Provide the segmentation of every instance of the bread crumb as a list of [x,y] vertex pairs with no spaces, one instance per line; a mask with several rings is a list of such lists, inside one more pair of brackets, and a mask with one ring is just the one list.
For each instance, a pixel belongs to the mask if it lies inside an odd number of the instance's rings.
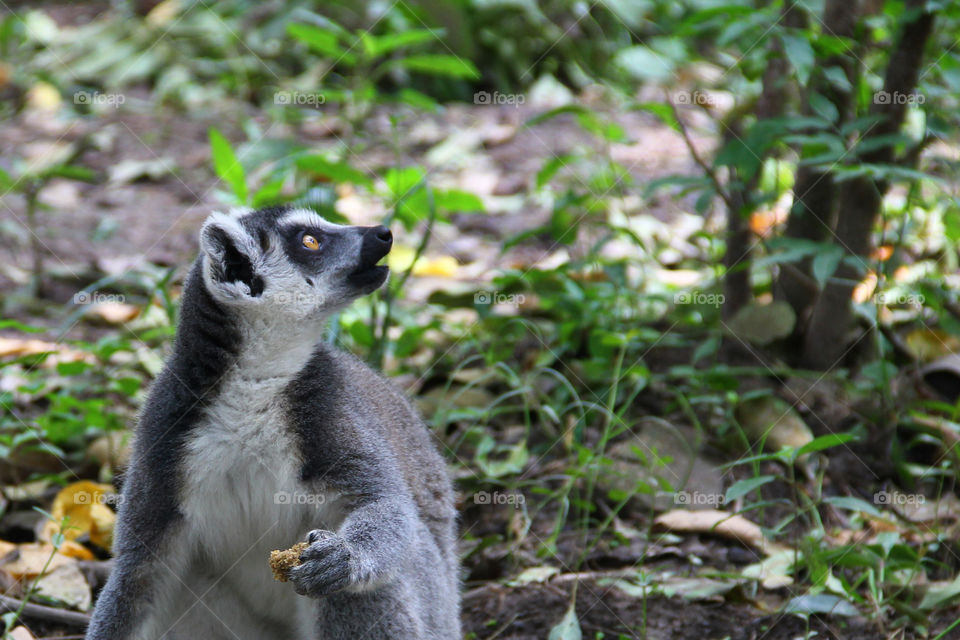
[[285,582],[289,581],[289,571],[300,564],[299,557],[302,552],[309,546],[307,542],[301,542],[286,550],[277,550],[271,551],[269,560],[274,579],[278,581]]

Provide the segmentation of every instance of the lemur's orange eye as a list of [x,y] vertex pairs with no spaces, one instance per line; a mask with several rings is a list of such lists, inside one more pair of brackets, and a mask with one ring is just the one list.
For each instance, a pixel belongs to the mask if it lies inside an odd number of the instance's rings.
[[318,250],[320,245],[319,241],[314,236],[310,235],[304,235],[302,239],[302,245],[306,248],[312,251]]

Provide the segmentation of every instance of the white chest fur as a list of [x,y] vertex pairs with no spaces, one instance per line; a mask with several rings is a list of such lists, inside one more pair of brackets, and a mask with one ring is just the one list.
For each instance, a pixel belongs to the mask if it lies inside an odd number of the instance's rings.
[[[304,539],[308,531],[317,528],[335,528],[339,523],[334,496],[313,493],[299,481],[301,461],[279,399],[288,377],[250,379],[236,370],[223,378],[216,398],[185,445],[181,507],[184,517],[181,541],[186,555],[186,583],[196,580],[199,590],[212,584],[232,594],[252,594],[246,605],[262,611],[265,616],[302,617],[305,605],[288,584],[273,581],[267,560],[272,549],[285,549]],[[191,579],[190,572],[202,572]]]
[[209,552],[216,554],[251,545],[262,537],[273,539],[282,538],[287,547],[297,542],[311,529],[330,524],[334,496],[310,494],[311,489],[300,483],[301,460],[280,401],[282,390],[288,381],[286,377],[252,379],[237,372],[228,374],[222,382],[217,399],[206,411],[206,418],[194,430],[194,436],[187,442],[184,463],[184,492],[182,508],[192,530],[199,536],[201,545],[217,543]]

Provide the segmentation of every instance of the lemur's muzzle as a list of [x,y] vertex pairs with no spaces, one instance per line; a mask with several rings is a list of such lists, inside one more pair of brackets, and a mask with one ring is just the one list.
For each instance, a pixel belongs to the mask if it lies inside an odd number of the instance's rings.
[[371,290],[381,286],[386,279],[389,271],[387,266],[377,266],[377,262],[387,255],[392,247],[393,238],[390,230],[384,226],[376,226],[363,229],[359,263],[356,269],[349,277],[351,283],[366,290]]
[[369,267],[373,266],[386,255],[391,250],[393,241],[392,232],[386,227],[381,225],[379,226],[369,227],[364,230],[363,235],[360,258],[361,267]]

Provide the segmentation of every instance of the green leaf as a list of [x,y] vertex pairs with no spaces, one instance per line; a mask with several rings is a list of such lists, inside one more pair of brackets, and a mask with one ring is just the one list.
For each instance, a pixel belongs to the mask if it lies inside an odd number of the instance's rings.
[[784,130],[784,122],[777,120],[761,120],[754,123],[743,138],[733,137],[717,154],[716,163],[721,166],[728,165],[736,168],[741,179],[751,178],[760,169],[764,157],[772,146],[782,137]]
[[88,370],[94,366],[90,363],[80,360],[79,361],[63,362],[58,363],[56,366],[58,374],[64,376],[73,376],[78,375]]
[[89,182],[95,181],[96,173],[89,168],[72,165],[56,165],[41,172],[38,177],[45,178],[59,177],[74,180]]
[[547,160],[536,175],[536,183],[537,189],[540,189],[551,180],[558,171],[574,160],[574,157],[570,155],[554,155]]
[[256,208],[260,208],[267,205],[276,204],[278,200],[285,181],[284,177],[279,177],[263,185],[257,190],[253,196],[252,205]]
[[550,120],[561,115],[568,114],[579,114],[587,112],[587,108],[580,105],[567,105],[558,107],[537,115],[525,122],[525,127],[532,127]]
[[384,175],[384,180],[391,195],[396,199],[400,199],[409,196],[411,191],[423,182],[425,175],[424,171],[418,167],[407,167],[405,168],[390,168]]
[[812,271],[814,277],[822,290],[827,280],[835,273],[837,267],[845,255],[845,251],[842,247],[835,245],[831,245],[820,252],[815,253],[812,262]]
[[373,345],[375,340],[373,332],[370,326],[362,320],[358,320],[351,323],[349,329],[351,336],[356,343],[357,344],[364,347],[369,347]]
[[582,640],[582,633],[576,613],[574,605],[572,603],[560,622],[552,628],[548,636],[548,640]]
[[446,190],[442,191],[434,191],[434,199],[436,208],[456,212],[480,212],[484,211],[484,207],[482,199],[470,192],[459,190]]
[[[482,448],[478,447],[475,462],[485,475],[490,478],[497,478],[521,473],[529,460],[529,453],[524,440],[513,446],[496,446],[494,441],[490,438],[487,445]],[[499,455],[491,459],[490,454],[495,452]],[[505,457],[500,454],[506,451]]]
[[853,434],[847,433],[842,433],[838,434],[831,434],[818,437],[800,448],[797,452],[798,457],[844,444],[854,439]]
[[807,38],[796,34],[785,32],[780,36],[784,46],[784,52],[797,73],[797,77],[801,84],[805,85],[808,83],[810,75],[815,63],[815,54]]
[[482,76],[472,62],[456,56],[437,54],[423,54],[419,55],[409,56],[398,61],[395,64],[416,72],[475,80]]
[[641,81],[665,81],[673,78],[675,66],[673,62],[663,55],[644,45],[637,45],[622,49],[616,53],[614,60],[616,65],[634,79]]
[[846,74],[840,66],[831,66],[824,69],[823,72],[828,81],[836,88],[845,92],[850,92],[853,88]]
[[4,320],[0,320],[0,329],[13,329],[28,333],[41,333],[47,330],[46,329],[27,325],[15,320],[6,319]]
[[297,167],[316,175],[322,176],[336,182],[344,182],[369,186],[373,183],[371,178],[365,173],[344,162],[331,162],[321,155],[308,155],[299,157],[296,161]]
[[643,103],[636,105],[635,109],[647,112],[655,116],[662,122],[676,131],[680,131],[680,126],[671,107],[667,104],[654,102],[652,103]]
[[394,50],[440,39],[443,32],[426,29],[417,29],[379,36],[374,36],[365,32],[361,36],[367,55],[373,59],[390,53]]
[[13,188],[15,182],[8,172],[0,168],[0,190],[7,191]]
[[291,23],[287,27],[288,33],[298,40],[305,43],[310,49],[327,57],[334,58],[334,63],[344,63],[351,66],[356,64],[357,56],[341,45],[339,36],[331,30],[323,29],[315,26],[295,23]]
[[408,88],[404,88],[399,91],[396,97],[397,102],[408,105],[415,108],[430,111],[436,111],[440,105],[434,99],[416,90]]
[[812,93],[810,96],[810,106],[817,115],[831,123],[835,123],[839,117],[839,113],[835,105],[828,99],[818,93]]
[[881,511],[871,504],[861,499],[848,496],[833,496],[824,498],[824,502],[839,508],[852,511],[863,512],[876,517],[882,517]]
[[209,131],[209,137],[215,171],[220,178],[229,185],[238,202],[245,204],[249,201],[244,169],[237,159],[228,141],[218,130],[212,127]]
[[774,480],[776,476],[768,475],[763,476],[754,477],[741,480],[735,483],[728,488],[725,495],[724,502],[728,504],[737,499]]

